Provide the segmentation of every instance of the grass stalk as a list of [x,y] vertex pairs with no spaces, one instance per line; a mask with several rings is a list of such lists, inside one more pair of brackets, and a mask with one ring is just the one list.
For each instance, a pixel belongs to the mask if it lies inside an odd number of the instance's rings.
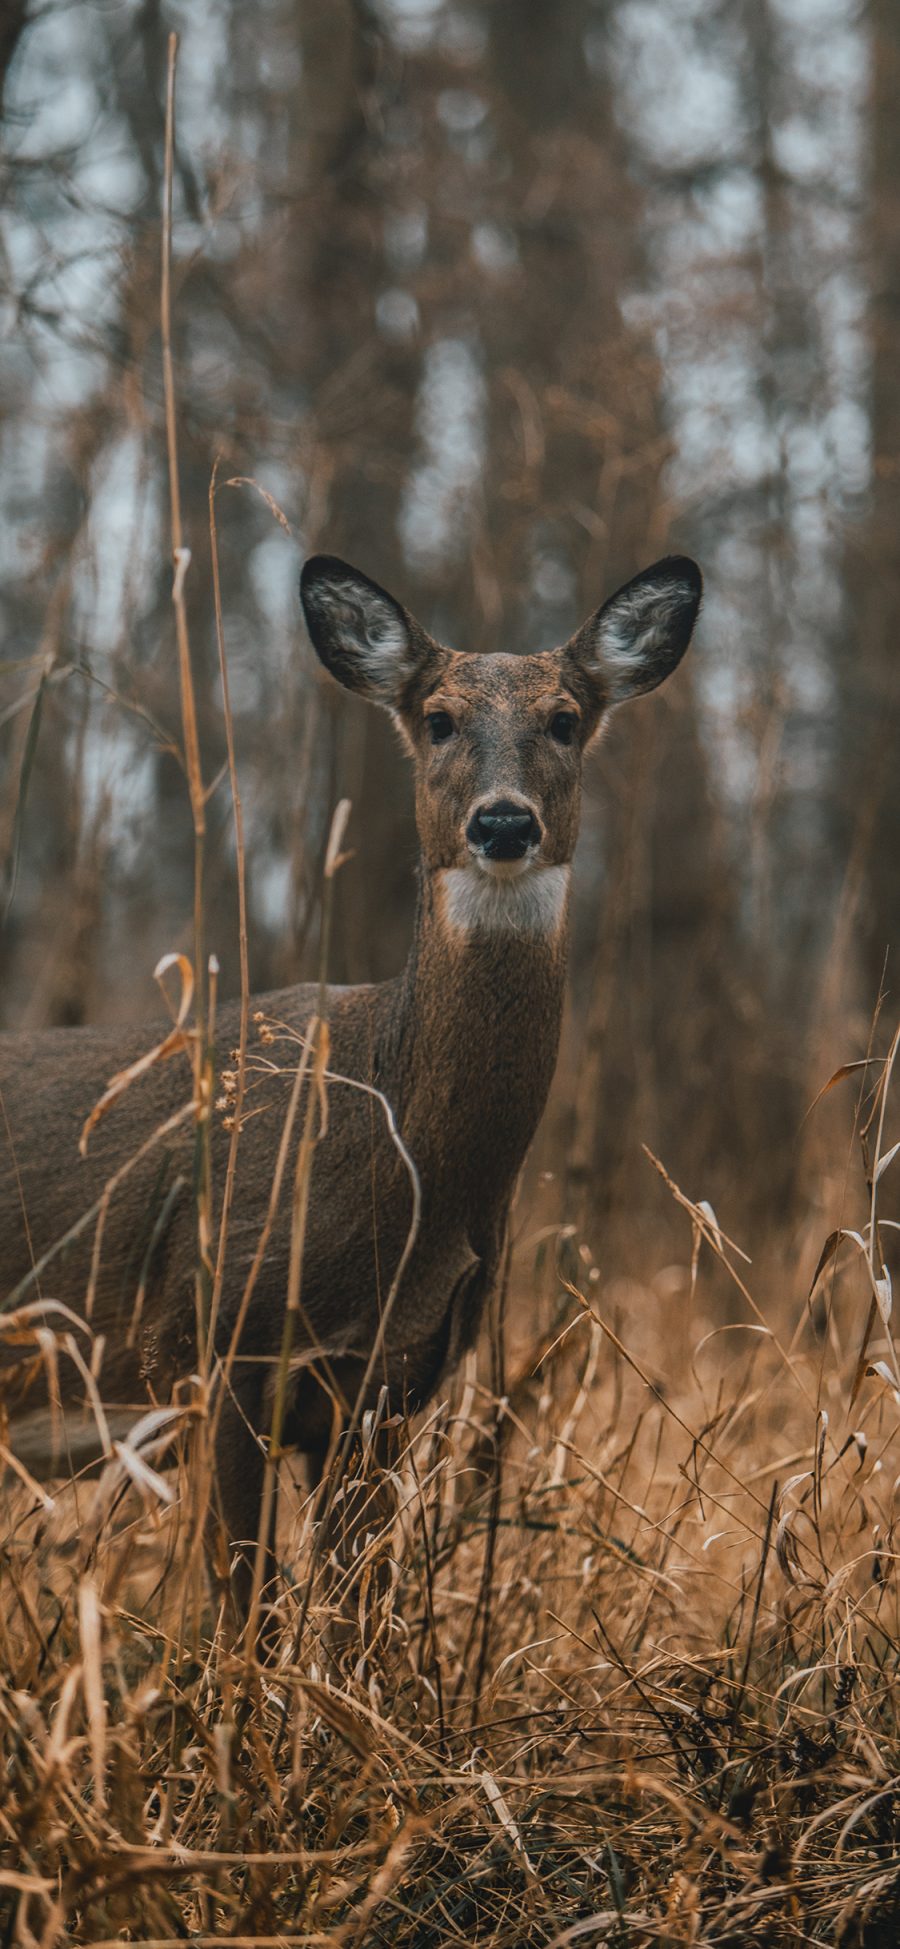
[[218,1234],[207,1343],[204,1351],[207,1367],[215,1346],[225,1267],[229,1222],[233,1202],[246,1084],[246,1068],[250,999],[245,840],[242,803],[237,770],[234,729],[225,641],[216,514],[216,499],[219,462],[217,457],[211,473],[208,501],[210,542],[217,648],[222,689],[229,781],[234,815],[239,927],[240,1010],[235,1093],[229,1149]]
[[311,1178],[316,1146],[327,1121],[327,1074],[329,1047],[327,973],[335,875],[343,860],[341,847],[350,807],[345,799],[338,804],[332,820],[324,870],[317,1012],[307,1031],[307,1048],[312,1051],[312,1071],[294,1173],[287,1296],[266,1457],[261,1513],[254,1564],[253,1590],[247,1632],[247,1653],[250,1658],[255,1646],[262,1587],[272,1521],[290,1384],[291,1359],[301,1307],[301,1286]]
[[208,1030],[207,976],[204,941],[204,861],[206,816],[185,591],[184,587],[192,556],[184,541],[178,457],[177,402],[172,343],[172,241],[175,140],[175,96],[179,37],[173,31],[168,38],[166,95],[160,315],[173,574],[172,595],[175,620],[185,762],[194,838],[194,879],[193,950],[195,982],[194,1093],[197,1122],[197,1230],[198,1258],[195,1286],[195,1300],[198,1358],[204,1361],[207,1332],[208,1294],[212,1276],[212,1204],[210,1126],[212,1099],[213,1059]]

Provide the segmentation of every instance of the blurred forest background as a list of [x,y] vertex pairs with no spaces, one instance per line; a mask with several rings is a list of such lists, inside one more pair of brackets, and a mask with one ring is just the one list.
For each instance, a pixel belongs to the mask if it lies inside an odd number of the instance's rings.
[[[303,641],[296,587],[302,555],[319,547],[343,555],[389,586],[454,647],[539,649],[556,643],[624,577],[673,547],[699,557],[708,589],[697,644],[670,687],[620,716],[589,772],[579,864],[571,1004],[560,1076],[533,1170],[550,1212],[588,1226],[615,1209],[642,1238],[670,1207],[642,1143],[738,1237],[760,1210],[791,1217],[803,1173],[830,1200],[809,1103],[836,1063],[864,1053],[882,978],[889,993],[878,1045],[897,1020],[900,810],[900,11],[892,0],[242,0],[7,0],[0,26],[3,137],[3,371],[0,690],[0,1019],[3,1027],[123,1019],[157,1012],[152,966],[166,949],[191,946],[192,822],[181,762],[158,317],[166,35],[180,32],[173,292],[191,634],[207,782],[226,757],[211,591],[207,498],[215,457],[223,483],[217,498],[226,634],[247,830],[252,982],[261,989],[314,971],[321,863],[333,803],[351,797],[354,858],[339,879],[333,978],[382,978],[400,967],[410,933],[415,845],[409,781],[388,721],[328,685]],[[238,989],[235,831],[226,777],[210,799],[207,924],[227,994]]]

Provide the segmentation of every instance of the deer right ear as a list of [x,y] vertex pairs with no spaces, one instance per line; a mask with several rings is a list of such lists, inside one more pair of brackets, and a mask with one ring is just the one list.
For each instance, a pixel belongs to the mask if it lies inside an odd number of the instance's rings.
[[343,685],[394,711],[401,709],[411,684],[420,670],[429,640],[406,610],[378,584],[338,558],[318,554],[305,562],[299,588],[308,632],[318,656],[333,677]]
[[569,655],[599,687],[606,703],[615,704],[656,688],[676,667],[689,644],[702,598],[702,577],[697,564],[687,557],[667,557],[645,570],[619,589],[584,626],[567,646]]

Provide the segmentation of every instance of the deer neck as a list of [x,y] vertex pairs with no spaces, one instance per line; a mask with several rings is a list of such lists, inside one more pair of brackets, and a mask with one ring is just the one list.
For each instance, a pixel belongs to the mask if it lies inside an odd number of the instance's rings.
[[497,881],[481,874],[474,862],[471,868],[445,871],[421,869],[414,944],[400,986],[391,1037],[405,1139],[417,1163],[426,1197],[433,1182],[445,1209],[448,1198],[457,1199],[475,1233],[509,1197],[545,1104],[557,1057],[568,951],[568,867],[536,867],[520,877]]

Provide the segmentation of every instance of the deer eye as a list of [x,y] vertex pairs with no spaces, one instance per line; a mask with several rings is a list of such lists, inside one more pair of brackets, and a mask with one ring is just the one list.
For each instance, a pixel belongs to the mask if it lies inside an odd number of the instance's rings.
[[554,714],[548,727],[551,737],[558,743],[568,746],[572,744],[576,732],[578,720],[573,713],[561,711]]
[[445,742],[453,735],[454,729],[453,721],[448,712],[439,710],[428,714],[426,721],[431,742],[435,745]]

